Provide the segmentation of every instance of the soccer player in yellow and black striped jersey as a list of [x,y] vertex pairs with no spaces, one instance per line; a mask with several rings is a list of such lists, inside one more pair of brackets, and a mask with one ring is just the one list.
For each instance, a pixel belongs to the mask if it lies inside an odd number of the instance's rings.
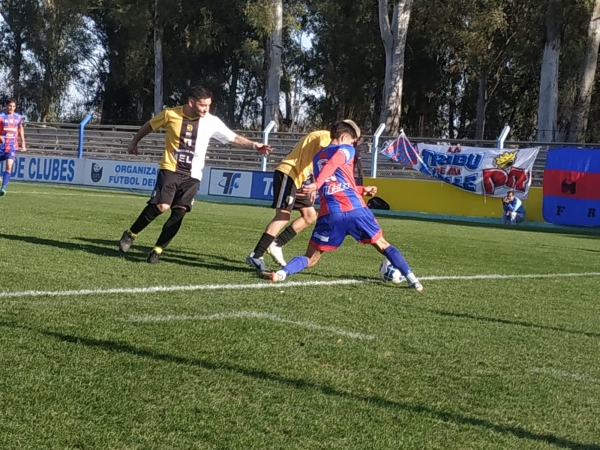
[[234,133],[217,117],[209,113],[210,106],[212,102],[212,93],[199,85],[190,89],[187,94],[187,103],[181,106],[164,110],[142,126],[128,146],[129,153],[138,154],[137,146],[140,140],[148,134],[161,128],[165,129],[165,149],[160,165],[154,190],[148,204],[131,227],[124,232],[118,245],[122,252],[128,252],[136,236],[157,217],[171,208],[171,215],[165,223],[154,248],[146,260],[150,263],[157,263],[164,249],[178,232],[185,214],[190,211],[199,187],[209,140],[214,137],[223,143],[229,143],[236,147],[255,150],[264,155],[268,155],[271,150],[270,146],[260,143],[256,143]]
[[[326,130],[318,130],[310,133],[300,140],[294,148],[280,163],[275,170],[273,180],[273,202],[271,207],[276,209],[275,216],[268,225],[253,251],[246,259],[249,264],[261,271],[268,270],[264,262],[263,255],[268,251],[276,262],[282,266],[286,264],[281,248],[292,239],[301,231],[310,225],[318,218],[314,206],[314,196],[299,196],[297,193],[306,182],[312,182],[313,158],[322,149],[331,143],[330,132]],[[296,219],[276,238],[277,234],[289,223],[292,210],[299,210],[301,216]],[[356,130],[360,138],[360,129],[352,120],[343,120]]]

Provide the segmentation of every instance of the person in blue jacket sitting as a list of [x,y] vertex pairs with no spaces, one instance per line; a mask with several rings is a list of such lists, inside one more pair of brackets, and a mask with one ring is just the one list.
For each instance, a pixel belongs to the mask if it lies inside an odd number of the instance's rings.
[[514,191],[510,190],[512,191],[508,191],[506,197],[502,199],[504,213],[503,211],[502,222],[504,224],[509,224],[516,225],[516,223],[522,222],[525,218],[526,213],[521,200],[515,197]]

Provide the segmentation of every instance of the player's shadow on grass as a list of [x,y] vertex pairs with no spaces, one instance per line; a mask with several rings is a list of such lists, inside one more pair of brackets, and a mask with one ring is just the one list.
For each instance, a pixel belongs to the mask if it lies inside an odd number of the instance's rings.
[[[232,259],[219,254],[201,253],[170,247],[160,259],[163,261],[195,267],[201,267],[215,270],[226,271],[251,272],[256,272],[256,269],[252,268],[245,261],[245,254],[240,254],[240,259]],[[346,278],[363,281],[374,281],[373,277],[357,276],[338,276],[325,274],[316,269],[298,275],[298,281],[302,281],[302,278],[307,276],[316,278],[340,280]],[[112,240],[77,237],[76,240],[109,247],[115,247],[116,242]],[[126,255],[136,254],[136,259],[145,260],[147,255],[151,248],[142,246],[137,248],[134,246]],[[270,269],[275,270],[279,269],[279,266],[269,261],[267,265]],[[123,257],[124,255],[117,251],[117,255]],[[142,248],[144,253],[140,253]],[[260,278],[258,272],[256,276]]]
[[413,306],[412,308],[446,317],[452,317],[460,319],[469,319],[484,322],[506,324],[504,325],[518,326],[526,328],[531,328],[554,331],[585,336],[595,338],[600,338],[600,333],[576,330],[560,327],[546,325],[542,325],[525,321],[518,321],[480,316],[464,313],[458,313]]
[[[194,267],[200,267],[215,270],[226,271],[249,272],[256,271],[252,268],[240,256],[240,260],[236,260],[219,255],[192,252],[169,247],[161,257],[161,262],[167,262]],[[128,253],[124,254],[116,250],[116,255],[121,257],[132,258],[145,261],[151,247],[142,246],[136,247],[134,246]],[[93,244],[98,248],[103,248],[116,247],[119,241],[92,238],[77,237],[76,240]]]
[[47,246],[69,250],[85,251],[86,252],[103,256],[118,256],[121,254],[113,241],[113,248],[101,247],[94,245],[84,244],[80,244],[30,236],[23,236],[6,234],[0,233],[0,239],[5,239],[15,241],[19,241],[37,245]]
[[455,412],[442,411],[423,405],[417,405],[396,401],[373,395],[362,395],[301,379],[288,378],[278,374],[255,369],[250,369],[230,363],[218,363],[203,359],[182,357],[136,347],[126,343],[83,337],[51,331],[36,329],[16,324],[0,322],[0,326],[36,332],[59,341],[98,349],[104,351],[116,352],[162,362],[172,363],[214,371],[233,372],[251,378],[288,386],[295,389],[303,390],[310,389],[325,395],[353,401],[360,401],[370,405],[429,416],[441,421],[464,425],[484,428],[502,434],[509,434],[521,439],[546,443],[567,449],[580,450],[600,450],[600,445],[580,443],[548,433],[535,433],[519,426],[498,424],[487,420]]

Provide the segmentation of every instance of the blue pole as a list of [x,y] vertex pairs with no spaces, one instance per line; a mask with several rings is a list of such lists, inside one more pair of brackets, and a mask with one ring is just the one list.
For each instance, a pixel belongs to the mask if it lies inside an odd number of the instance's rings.
[[87,123],[91,120],[92,116],[92,115],[88,114],[82,121],[79,125],[79,132],[78,153],[78,157],[79,159],[83,158],[83,147],[84,133],[84,129]]

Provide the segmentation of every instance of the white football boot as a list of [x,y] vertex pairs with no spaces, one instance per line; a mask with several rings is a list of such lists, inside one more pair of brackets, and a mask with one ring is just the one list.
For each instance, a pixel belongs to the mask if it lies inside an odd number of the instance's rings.
[[409,286],[410,287],[414,289],[418,292],[423,292],[424,289],[423,286],[412,272],[411,272],[406,275],[406,279]]
[[267,248],[267,253],[269,253],[276,263],[277,263],[282,267],[286,265],[286,262],[283,255],[282,249],[283,248],[279,246],[274,242]]

